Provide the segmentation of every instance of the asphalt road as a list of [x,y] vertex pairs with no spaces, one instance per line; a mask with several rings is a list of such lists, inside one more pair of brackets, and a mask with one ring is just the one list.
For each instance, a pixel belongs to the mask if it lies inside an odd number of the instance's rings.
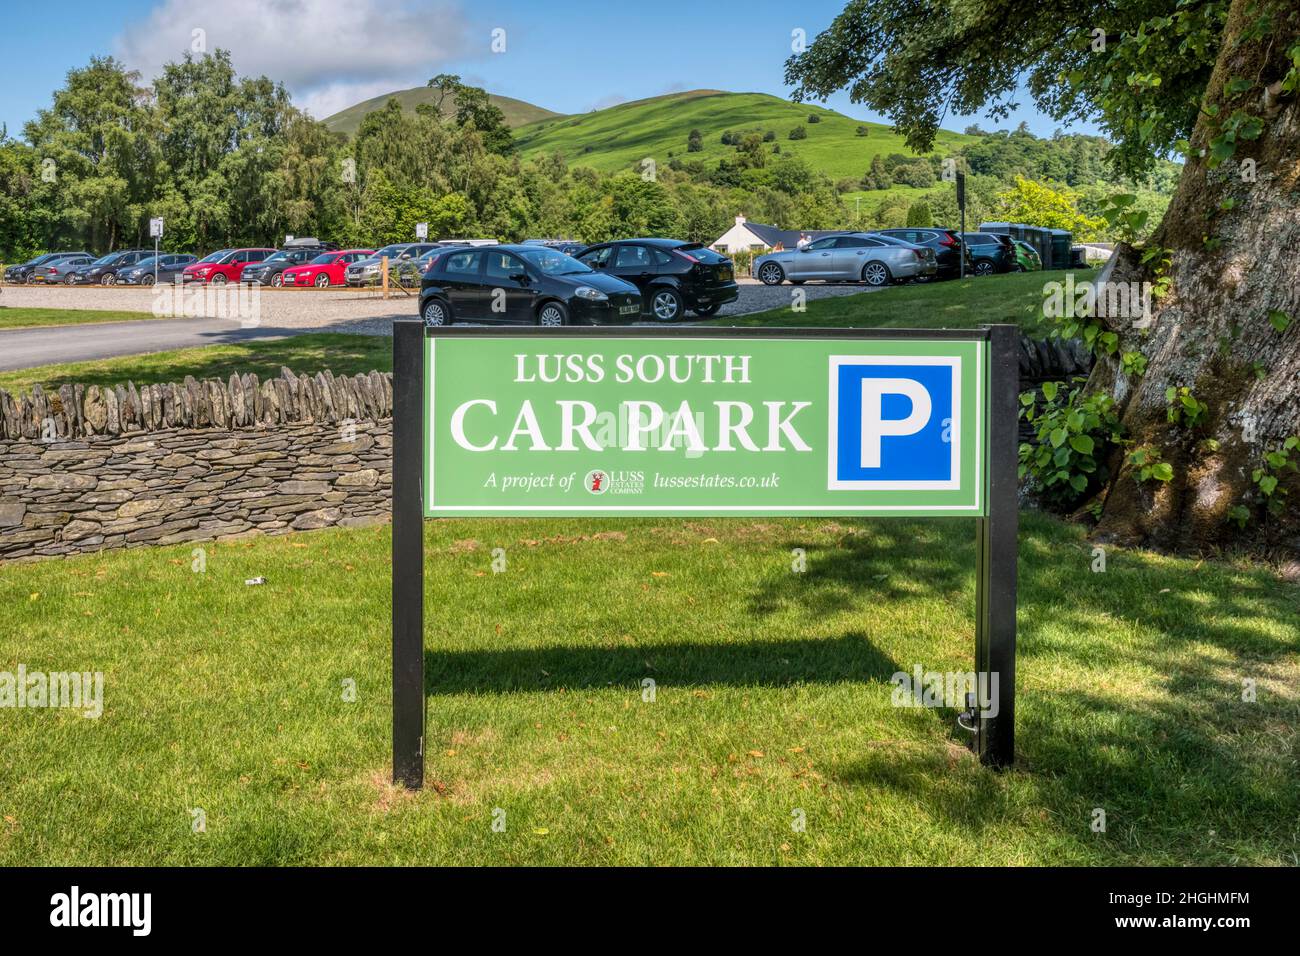
[[[7,330],[0,331],[0,371],[259,339],[281,337],[312,332],[327,332],[390,335],[394,318],[417,318],[414,300],[353,299],[338,295],[310,293],[264,296],[262,325],[243,329],[237,320],[209,318],[158,319]],[[6,287],[8,306],[148,309],[148,292],[141,292],[132,299],[105,289],[51,290]],[[751,281],[743,281],[738,300],[723,307],[716,320],[791,305],[795,287],[788,285],[770,287]],[[866,286],[847,283],[807,285],[800,292],[807,300],[872,291]]]
[[314,330],[307,329],[265,327],[241,328],[238,322],[220,319],[182,318],[8,330],[0,332],[0,370],[11,370],[50,364],[82,361],[263,338],[275,338]]

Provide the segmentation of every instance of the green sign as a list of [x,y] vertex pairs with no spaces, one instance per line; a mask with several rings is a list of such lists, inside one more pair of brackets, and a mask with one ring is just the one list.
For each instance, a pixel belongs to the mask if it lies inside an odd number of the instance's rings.
[[427,516],[537,516],[986,515],[987,341],[980,337],[911,337],[696,335],[440,335],[435,332],[425,338],[424,447],[424,509]]

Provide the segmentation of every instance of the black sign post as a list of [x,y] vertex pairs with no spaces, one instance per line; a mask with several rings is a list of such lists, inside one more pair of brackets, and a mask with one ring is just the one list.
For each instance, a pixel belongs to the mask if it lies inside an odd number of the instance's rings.
[[[986,517],[977,518],[975,672],[983,681],[992,700],[976,701],[966,716],[974,733],[973,747],[984,765],[999,768],[1014,763],[1014,725],[1018,525],[1017,479],[1018,417],[1018,327],[998,324],[979,331],[945,333],[959,337],[982,336],[990,348],[985,392],[988,424],[983,470],[987,505]],[[423,619],[424,419],[425,401],[424,326],[418,319],[394,322],[392,558],[393,781],[420,790],[424,779],[425,711]],[[943,337],[941,331],[737,329],[730,334],[770,337],[810,335],[890,339]],[[701,335],[693,330],[660,328],[607,329],[607,333],[657,337]],[[559,339],[570,333],[590,335],[590,329],[504,329],[512,335],[533,333]],[[475,328],[474,332],[490,335],[499,330]],[[709,329],[705,334],[715,338],[720,330]]]

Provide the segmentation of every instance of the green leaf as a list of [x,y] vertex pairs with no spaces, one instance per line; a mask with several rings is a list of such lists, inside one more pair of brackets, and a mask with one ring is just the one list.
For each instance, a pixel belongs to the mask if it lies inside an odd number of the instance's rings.
[[1280,310],[1271,310],[1268,314],[1268,319],[1278,333],[1286,332],[1292,321],[1291,317]]
[[1059,448],[1067,440],[1068,432],[1063,428],[1057,428],[1051,432],[1050,440],[1053,447]]
[[1161,481],[1166,482],[1170,481],[1173,476],[1173,467],[1168,463],[1162,462],[1155,465],[1152,469],[1152,476]]
[[1076,492],[1082,493],[1087,486],[1087,479],[1082,475],[1076,474],[1071,477],[1069,482]]
[[1072,448],[1076,451],[1086,455],[1091,454],[1094,449],[1094,441],[1089,435],[1074,435],[1069,441]]
[[1043,393],[1048,402],[1054,401],[1058,393],[1059,383],[1054,381],[1044,382],[1042,388]]
[[1271,496],[1278,484],[1278,477],[1270,475],[1265,475],[1260,478],[1258,482],[1260,490],[1267,496]]

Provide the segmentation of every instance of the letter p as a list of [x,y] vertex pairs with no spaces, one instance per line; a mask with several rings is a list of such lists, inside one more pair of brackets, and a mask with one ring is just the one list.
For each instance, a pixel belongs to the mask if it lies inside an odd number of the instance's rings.
[[[861,422],[861,467],[865,469],[881,468],[881,439],[886,436],[905,436],[915,434],[925,427],[931,418],[932,406],[929,391],[917,380],[900,378],[863,378],[861,383],[862,391]],[[886,395],[903,395],[910,400],[911,412],[903,419],[884,419],[883,414],[884,397]]]

